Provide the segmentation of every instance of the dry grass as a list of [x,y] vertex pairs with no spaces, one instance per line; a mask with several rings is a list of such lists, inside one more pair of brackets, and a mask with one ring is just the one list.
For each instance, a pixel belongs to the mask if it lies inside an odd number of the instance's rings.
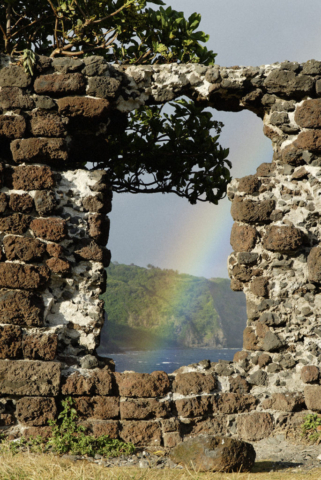
[[0,480],[263,480],[267,479],[272,480],[321,480],[321,469],[310,472],[295,473],[286,471],[271,472],[271,464],[268,462],[261,462],[256,464],[255,473],[231,474],[227,474],[213,473],[207,474],[184,470],[156,470],[129,468],[107,468],[86,462],[70,462],[69,460],[50,455],[21,453],[14,455],[9,452],[1,452],[0,459]]

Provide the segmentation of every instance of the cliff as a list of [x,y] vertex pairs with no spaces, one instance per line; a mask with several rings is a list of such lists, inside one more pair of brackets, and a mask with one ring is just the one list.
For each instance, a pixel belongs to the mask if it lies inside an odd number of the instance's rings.
[[115,347],[122,349],[142,349],[172,347],[242,347],[242,333],[246,324],[246,308],[243,294],[232,292],[230,288],[230,281],[226,279],[207,279],[153,267],[143,268],[132,265],[111,264],[108,270],[108,287],[106,292],[103,296],[108,319],[102,332],[101,346],[115,351]]

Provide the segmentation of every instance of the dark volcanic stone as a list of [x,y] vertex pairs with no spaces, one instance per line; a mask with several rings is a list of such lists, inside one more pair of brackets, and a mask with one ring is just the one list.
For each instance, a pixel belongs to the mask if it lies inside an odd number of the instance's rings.
[[23,190],[28,191],[35,190],[50,189],[55,186],[55,181],[51,170],[48,166],[44,166],[40,167],[31,165],[33,166],[23,166],[15,168],[13,174],[13,188],[16,190]]
[[31,130],[32,135],[42,137],[62,137],[66,135],[66,124],[67,120],[63,120],[59,115],[42,111],[37,111],[32,113],[30,124]]
[[118,374],[117,381],[119,388],[119,394],[124,397],[141,397],[151,398],[164,396],[169,392],[170,386],[168,375],[164,372],[159,372],[157,371],[150,374],[136,373],[126,373]]
[[237,223],[234,223],[232,228],[230,242],[232,247],[234,251],[241,252],[247,252],[251,251],[254,247],[256,242],[257,233],[255,228],[247,225],[241,225]]
[[68,158],[67,145],[64,139],[60,138],[31,138],[27,139],[15,140],[11,142],[10,146],[14,161],[17,163],[32,162],[53,163],[57,161],[66,161]]
[[0,376],[1,380],[0,385],[0,395],[40,396],[55,396],[59,394],[60,380],[60,364],[55,362],[26,361],[22,360],[9,361],[1,360],[0,363]]
[[115,98],[115,97],[120,86],[120,82],[114,78],[110,77],[104,77],[106,76],[101,77],[89,77],[88,82],[87,95],[106,99],[111,98]]
[[0,87],[16,87],[25,88],[30,86],[32,80],[29,74],[25,72],[23,67],[12,65],[11,66],[2,68],[0,71]]
[[47,361],[54,360],[56,356],[58,342],[58,338],[56,334],[29,334],[24,337],[22,345],[24,358],[27,358],[33,360],[42,360]]
[[10,209],[16,212],[25,213],[29,213],[33,210],[34,202],[32,197],[28,194],[11,194],[10,196],[9,205]]
[[303,245],[304,238],[303,233],[298,229],[294,227],[290,226],[272,226],[268,228],[268,229],[263,239],[263,247],[269,250],[279,252],[291,252],[296,250]]
[[237,221],[248,223],[266,223],[270,221],[270,216],[272,212],[275,208],[275,200],[266,200],[254,202],[255,201],[243,199],[242,197],[236,197],[232,203],[231,212],[233,219]]
[[37,191],[34,198],[35,206],[35,207],[37,211],[40,216],[45,216],[49,215],[54,211],[56,207],[58,202],[57,201],[55,193],[51,191]]
[[18,421],[25,425],[40,426],[44,425],[48,425],[48,420],[54,420],[57,413],[57,409],[54,398],[38,397],[26,397],[17,401],[16,408],[16,414]]
[[25,133],[26,127],[26,123],[24,117],[18,115],[12,116],[14,115],[0,115],[0,137],[5,137],[9,139],[17,139],[23,137]]
[[321,247],[319,246],[315,246],[317,247],[312,248],[309,254],[308,259],[308,271],[309,279],[310,281],[320,283],[321,281]]
[[59,74],[61,75],[54,74],[44,75],[37,78],[34,84],[34,89],[37,94],[46,94],[54,96],[58,96],[70,94],[85,94],[86,85],[85,78],[79,73],[74,73],[72,74]]
[[36,261],[41,261],[46,250],[46,245],[42,242],[38,240],[34,239],[17,236],[10,236],[5,237],[3,241],[4,248],[7,260],[20,260],[25,262]]
[[9,325],[0,326],[0,359],[14,359],[21,358],[21,354],[22,352],[21,348],[22,344],[22,334],[20,326]]
[[39,219],[35,219],[31,222],[30,227],[33,231],[36,236],[44,239],[49,241],[58,242],[62,240],[66,237],[67,232],[66,225],[66,221],[62,219],[58,218],[49,218],[45,219],[40,217]]
[[0,219],[0,231],[12,234],[21,235],[26,232],[29,226],[31,220],[29,216],[18,213],[14,214]]
[[308,100],[298,107],[295,113],[295,120],[298,125],[303,128],[310,128],[314,129],[317,128],[321,128],[321,99],[315,99],[311,100]]
[[243,439],[250,441],[258,441],[264,438],[269,437],[273,430],[273,421],[272,417],[269,413],[259,412],[256,412],[246,415],[239,416],[237,420],[237,432],[239,436]]
[[0,108],[6,111],[7,110],[17,109],[30,110],[34,108],[34,102],[32,98],[28,95],[24,93],[24,91],[17,87],[3,87],[0,92]]
[[180,394],[184,395],[204,393],[211,393],[216,387],[216,378],[211,374],[207,375],[202,373],[196,372],[192,372],[188,373],[180,373],[176,375],[175,380],[173,384],[173,391]]
[[182,464],[187,468],[192,468],[199,472],[239,472],[243,471],[250,472],[254,464],[256,455],[252,444],[226,437],[215,437],[207,435],[186,440],[175,447],[170,453],[170,458],[176,463]]
[[292,71],[286,71],[277,69],[272,71],[264,81],[264,85],[268,93],[274,93],[278,94],[282,93],[288,96],[293,96],[300,97],[305,95],[313,90],[314,84],[314,80],[308,76],[302,75],[297,75]]
[[22,325],[20,326],[26,325],[30,327],[39,327],[43,326],[43,316],[44,306],[42,297],[32,293],[18,290],[0,290],[0,323],[5,324]]
[[38,267],[33,265],[25,265],[13,263],[0,263],[0,287],[3,288],[24,289],[31,290],[36,289],[44,285],[49,279],[49,270],[47,267],[43,266]]

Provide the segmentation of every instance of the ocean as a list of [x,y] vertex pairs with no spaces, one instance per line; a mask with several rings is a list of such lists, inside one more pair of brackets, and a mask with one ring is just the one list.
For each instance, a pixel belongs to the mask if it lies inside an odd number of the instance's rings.
[[128,370],[134,371],[138,373],[150,373],[154,371],[164,371],[167,373],[171,373],[180,367],[184,366],[204,360],[209,360],[216,363],[219,359],[232,361],[235,353],[241,349],[232,349],[224,348],[226,349],[176,348],[174,349],[168,349],[145,351],[131,351],[124,353],[114,353],[110,354],[101,350],[100,355],[111,358],[115,361],[116,371],[121,372]]

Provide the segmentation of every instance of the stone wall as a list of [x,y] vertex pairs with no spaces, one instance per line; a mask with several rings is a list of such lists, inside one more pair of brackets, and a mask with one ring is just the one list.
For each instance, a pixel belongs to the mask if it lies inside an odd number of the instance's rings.
[[[321,358],[321,251],[320,245],[321,107],[321,62],[311,61],[303,65],[288,62],[255,68],[184,65],[125,67],[108,65],[101,57],[90,57],[83,60],[38,58],[33,78],[6,57],[0,57],[0,241],[0,428],[12,438],[22,435],[48,434],[47,420],[56,418],[61,399],[70,395],[74,397],[81,421],[96,435],[105,434],[141,445],[175,446],[181,439],[202,433],[223,434],[254,442],[280,431],[295,431],[306,412],[321,412],[320,362]],[[260,165],[256,174],[234,180],[228,189],[234,223],[230,240],[234,251],[228,261],[233,290],[244,290],[247,299],[248,323],[244,333],[244,349],[236,354],[233,362],[204,362],[183,368],[171,375],[160,372],[145,374],[113,372],[113,363],[96,355],[104,309],[98,295],[105,289],[104,267],[108,266],[110,254],[106,248],[112,195],[104,172],[87,170],[84,164],[101,160],[109,150],[105,135],[125,128],[127,113],[145,103],[152,104],[166,102],[184,94],[218,110],[235,111],[248,109],[263,119],[265,133],[272,141],[274,154],[272,163]]]

